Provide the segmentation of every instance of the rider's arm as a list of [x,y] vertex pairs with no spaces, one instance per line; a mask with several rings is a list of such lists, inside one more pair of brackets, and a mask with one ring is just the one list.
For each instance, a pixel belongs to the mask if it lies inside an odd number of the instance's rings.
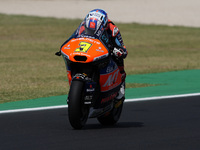
[[126,58],[127,54],[127,51],[122,39],[120,32],[118,32],[117,36],[115,38],[115,47],[120,49],[121,53],[122,53],[122,57],[125,58]]
[[125,46],[120,32],[118,28],[113,22],[109,20],[108,25],[109,28],[111,32],[113,46],[118,49],[120,49],[118,50],[122,53],[122,57],[125,58],[126,58],[127,54],[127,51]]

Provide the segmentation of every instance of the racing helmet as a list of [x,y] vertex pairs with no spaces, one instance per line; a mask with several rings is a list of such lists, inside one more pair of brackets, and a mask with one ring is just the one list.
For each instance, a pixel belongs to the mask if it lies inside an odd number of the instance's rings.
[[95,9],[91,11],[90,11],[85,18],[85,30],[86,34],[93,35],[97,32],[100,27],[106,27],[107,25],[108,19],[107,14],[104,10],[100,9]]

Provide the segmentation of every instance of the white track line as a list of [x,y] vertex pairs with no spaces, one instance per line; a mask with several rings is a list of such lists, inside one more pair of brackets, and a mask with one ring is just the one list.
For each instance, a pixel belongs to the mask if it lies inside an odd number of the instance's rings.
[[193,93],[189,94],[185,94],[177,95],[164,96],[152,97],[142,98],[130,99],[126,99],[125,102],[131,102],[142,101],[157,100],[167,99],[174,98],[189,97],[196,96],[200,96],[200,93]]
[[[125,102],[134,102],[143,101],[158,100],[169,99],[174,98],[189,97],[196,96],[200,96],[200,93],[194,93],[190,94],[184,94],[178,95],[164,96],[152,97],[142,98],[130,99],[126,99]],[[69,106],[65,105],[61,105],[59,106],[54,106],[44,107],[30,108],[18,109],[10,110],[6,110],[0,111],[0,114],[11,113],[22,112],[33,111],[48,110],[53,109],[66,108]]]
[[44,107],[30,108],[18,109],[8,110],[0,111],[0,114],[9,113],[23,112],[32,111],[48,110],[53,109],[66,108],[69,106],[65,105],[62,105],[58,106],[52,106]]

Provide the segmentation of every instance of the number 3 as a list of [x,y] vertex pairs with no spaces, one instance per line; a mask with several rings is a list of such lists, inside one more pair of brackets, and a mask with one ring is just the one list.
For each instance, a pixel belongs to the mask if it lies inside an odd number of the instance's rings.
[[75,50],[75,52],[83,52],[87,53],[87,52],[91,46],[93,44],[85,42],[80,42],[79,45],[80,47]]

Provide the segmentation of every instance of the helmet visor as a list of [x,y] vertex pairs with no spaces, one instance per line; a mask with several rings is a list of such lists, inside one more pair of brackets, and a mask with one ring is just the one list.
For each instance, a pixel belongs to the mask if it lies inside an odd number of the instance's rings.
[[89,28],[85,27],[85,32],[88,36],[89,35],[93,36],[94,35],[96,30],[94,29]]

